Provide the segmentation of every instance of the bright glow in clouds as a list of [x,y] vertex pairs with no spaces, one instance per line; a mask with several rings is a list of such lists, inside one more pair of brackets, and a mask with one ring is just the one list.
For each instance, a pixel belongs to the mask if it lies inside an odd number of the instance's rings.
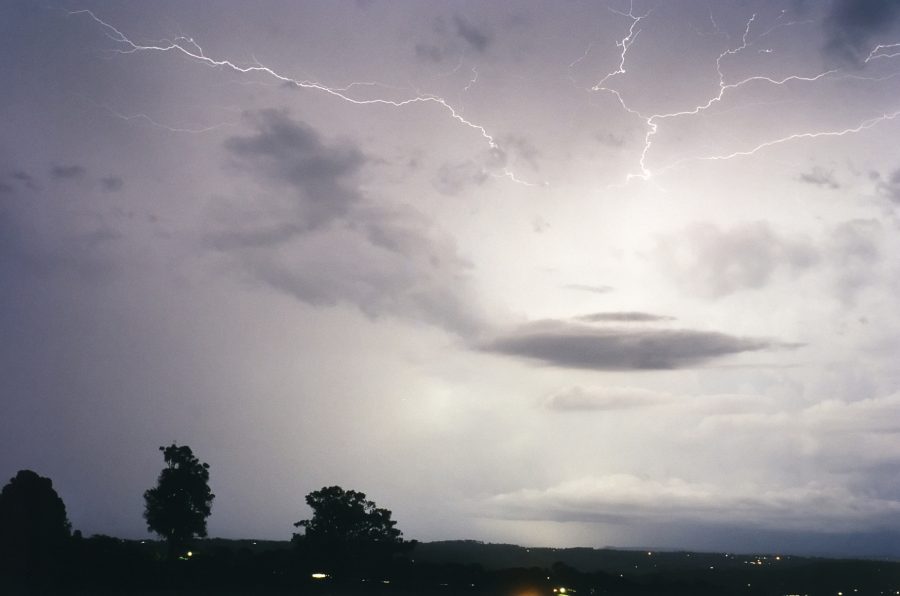
[[224,537],[289,538],[306,493],[329,484],[358,489],[392,510],[406,536],[421,540],[464,538],[553,546],[602,545],[811,552],[897,555],[898,415],[900,200],[900,10],[892,0],[813,2],[630,1],[547,3],[296,3],[271,1],[260,4],[9,4],[0,8],[5,113],[0,132],[0,364],[3,371],[0,474],[28,467],[52,478],[77,529],[142,538],[141,496],[157,473],[156,447],[178,440],[210,463],[216,503],[208,531]]

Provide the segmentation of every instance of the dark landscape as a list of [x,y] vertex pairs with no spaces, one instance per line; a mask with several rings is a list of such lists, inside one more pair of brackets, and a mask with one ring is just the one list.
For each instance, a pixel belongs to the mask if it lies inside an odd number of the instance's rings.
[[258,594],[328,596],[900,596],[900,0],[0,0],[0,596],[248,596]]
[[74,541],[62,557],[40,580],[30,582],[6,576],[4,594],[242,594],[397,594],[523,596],[556,596],[563,587],[567,593],[598,595],[719,595],[782,596],[792,594],[814,596],[895,594],[900,588],[900,561],[829,559],[766,554],[670,552],[602,549],[552,549],[463,541],[419,543],[406,556],[365,573],[352,573],[314,580],[313,574],[322,572],[297,553],[291,542],[209,539],[196,541],[191,559],[165,563],[165,545],[156,541],[127,541],[101,535]]
[[173,445],[163,448],[166,462],[156,485],[145,493],[147,527],[165,540],[125,540],[100,534],[86,538],[70,527],[64,504],[49,480],[29,471],[21,471],[0,491],[0,550],[3,593],[18,594],[376,594],[423,594],[521,596],[558,596],[568,594],[647,595],[703,595],[742,594],[764,596],[858,594],[896,594],[900,589],[900,561],[828,559],[765,553],[713,553],[615,549],[527,547],[466,540],[421,543],[404,539],[389,510],[378,507],[361,492],[331,486],[306,495],[313,517],[293,524],[302,530],[289,541],[203,539],[214,496],[208,489],[208,466],[194,457],[189,447]]

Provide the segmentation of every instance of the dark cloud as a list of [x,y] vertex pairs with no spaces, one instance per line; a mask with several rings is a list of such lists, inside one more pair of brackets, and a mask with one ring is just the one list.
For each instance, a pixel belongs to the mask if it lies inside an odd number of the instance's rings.
[[835,283],[838,296],[844,304],[849,305],[853,303],[859,291],[876,281],[879,277],[878,266],[883,259],[883,252],[881,243],[884,232],[881,223],[876,220],[855,219],[845,222],[835,228],[831,235],[829,247],[829,262],[835,267]]
[[504,136],[502,140],[503,147],[511,152],[515,157],[516,162],[523,162],[528,164],[532,169],[536,171],[540,169],[539,159],[542,157],[540,150],[526,137],[522,135],[510,134]]
[[352,305],[372,317],[388,314],[430,322],[462,335],[474,334],[480,327],[480,314],[467,295],[469,262],[459,256],[454,243],[432,224],[431,220],[412,207],[375,205],[351,184],[366,159],[360,150],[348,144],[335,145],[324,142],[317,131],[279,111],[265,110],[249,117],[257,131],[253,136],[229,138],[225,144],[237,165],[262,183],[292,190],[287,208],[281,194],[257,197],[249,211],[244,201],[219,205],[204,239],[209,247],[232,256],[245,275],[314,306]]
[[877,42],[876,36],[891,31],[900,15],[900,0],[837,0],[832,4],[831,9],[824,22],[826,37],[824,49],[828,56],[841,62],[858,65],[862,63],[872,49],[872,44]]
[[458,36],[468,43],[467,44],[478,52],[482,53],[487,49],[491,42],[491,37],[485,32],[469,22],[458,14],[454,19],[455,30]]
[[836,189],[840,188],[840,184],[837,181],[832,170],[826,170],[823,168],[816,166],[809,172],[803,173],[799,176],[799,180],[816,186],[825,187],[832,189]]
[[574,522],[621,522],[631,519],[654,524],[687,523],[695,531],[701,527],[718,524],[740,527],[841,532],[884,527],[884,523],[895,524],[897,502],[891,498],[880,497],[864,490],[855,490],[833,483],[755,486],[751,483],[724,486],[686,481],[681,478],[654,479],[626,474],[612,474],[567,481],[544,489],[526,489],[492,496],[481,505],[489,515],[504,519],[535,519]]
[[[237,239],[218,237],[219,247],[226,247],[238,258],[244,271],[252,277],[303,302],[318,306],[353,305],[370,317],[389,315],[431,323],[463,336],[475,335],[482,326],[480,313],[468,294],[468,271],[471,265],[459,256],[452,241],[433,229],[426,218],[412,209],[392,210],[362,207],[352,214],[352,220],[331,229],[296,235],[287,242],[279,238],[275,247],[264,237],[254,246],[246,234]],[[273,235],[290,235],[274,229]]]
[[433,181],[434,188],[442,194],[453,196],[459,195],[470,188],[484,185],[490,178],[490,173],[484,166],[473,160],[470,160],[455,164],[445,164],[440,167]]
[[[70,229],[66,230],[43,220],[34,205],[28,205],[14,213],[10,211],[0,211],[0,279],[15,273],[30,277],[73,276],[81,281],[94,282],[108,279],[118,270],[111,251],[114,242],[122,238],[119,232],[105,225],[86,230]],[[54,235],[48,236],[48,226],[53,229]]]
[[586,389],[578,386],[564,389],[549,396],[544,403],[544,407],[551,410],[564,412],[573,411],[605,411],[642,408],[663,404],[671,401],[670,395],[650,390],[626,387],[599,387]]
[[691,330],[670,330],[594,327],[553,320],[547,320],[526,325],[486,343],[483,348],[487,351],[538,360],[554,366],[600,370],[659,370],[685,368],[703,364],[718,357],[744,352],[793,346],[764,339],[736,337],[722,333]]
[[767,222],[751,222],[724,230],[713,224],[695,223],[679,234],[662,237],[658,240],[655,253],[659,266],[685,288],[699,295],[715,298],[748,289],[759,289],[769,284],[776,271],[785,270],[793,274],[800,273],[817,263],[820,257],[810,241],[803,237],[788,237],[778,233]]
[[879,179],[878,186],[879,193],[893,202],[900,204],[900,169],[896,169],[890,176],[883,180],[876,172],[874,178]]
[[215,249],[224,251],[247,248],[274,247],[281,245],[303,232],[303,227],[293,223],[278,224],[274,223],[270,225],[254,223],[243,225],[235,220],[232,227],[209,233],[206,238],[207,244]]
[[576,317],[576,320],[587,322],[652,322],[671,321],[676,319],[674,317],[649,313],[629,311],[631,312],[601,312],[588,314]]
[[50,171],[51,177],[57,180],[72,179],[81,179],[86,173],[86,169],[82,166],[75,164],[70,165],[56,165],[52,166]]
[[261,184],[274,184],[292,189],[295,207],[305,229],[314,229],[345,214],[349,208],[361,199],[351,180],[366,161],[361,151],[350,144],[326,144],[314,129],[302,122],[294,121],[283,111],[269,109],[246,116],[255,130],[253,135],[232,137],[225,141],[225,146],[243,169],[256,175]]
[[101,186],[104,191],[109,192],[116,192],[121,190],[124,186],[124,182],[122,178],[114,176],[105,177],[100,179]]
[[571,290],[581,291],[600,294],[608,293],[614,291],[613,287],[605,285],[570,284],[565,284],[563,288]]
[[0,181],[0,193],[12,193],[15,189],[10,185],[2,181]]
[[620,134],[616,134],[609,132],[598,132],[593,137],[602,145],[614,148],[620,148],[624,146],[626,142],[625,136]]
[[505,167],[508,161],[506,153],[497,147],[484,154],[480,159],[472,159],[453,164],[445,164],[439,168],[437,175],[433,182],[434,188],[443,194],[453,196],[458,195],[473,187],[481,186],[488,182],[494,173]]
[[421,59],[425,59],[437,63],[442,62],[444,58],[444,54],[442,49],[434,45],[426,44],[416,44],[414,48],[416,56]]
[[11,174],[11,178],[22,184],[28,188],[35,191],[38,187],[36,180],[32,176],[26,172],[22,170],[16,170]]

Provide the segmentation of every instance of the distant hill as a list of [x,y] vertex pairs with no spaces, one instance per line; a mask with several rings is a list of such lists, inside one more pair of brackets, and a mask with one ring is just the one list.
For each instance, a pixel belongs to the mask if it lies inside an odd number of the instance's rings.
[[624,550],[618,549],[525,547],[507,544],[494,544],[468,540],[420,543],[411,554],[417,560],[439,563],[477,564],[489,569],[527,568],[534,567],[549,568],[556,563],[562,563],[587,573],[599,572],[637,574],[678,571],[707,570],[711,568],[724,569],[771,566],[790,567],[809,563],[816,559],[777,555]]

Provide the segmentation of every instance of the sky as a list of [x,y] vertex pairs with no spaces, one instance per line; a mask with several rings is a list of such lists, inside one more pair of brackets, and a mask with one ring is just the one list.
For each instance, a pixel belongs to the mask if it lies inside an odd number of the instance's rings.
[[159,445],[186,444],[209,466],[215,499],[208,533],[217,537],[289,539],[295,522],[311,515],[303,496],[328,484],[359,490],[393,513],[406,537],[420,540],[467,539],[541,546],[608,546],[900,556],[900,217],[900,3],[894,0],[491,2],[105,2],[3,2],[0,12],[0,479],[26,467],[52,479],[77,530],[144,539],[143,497],[163,465]]

